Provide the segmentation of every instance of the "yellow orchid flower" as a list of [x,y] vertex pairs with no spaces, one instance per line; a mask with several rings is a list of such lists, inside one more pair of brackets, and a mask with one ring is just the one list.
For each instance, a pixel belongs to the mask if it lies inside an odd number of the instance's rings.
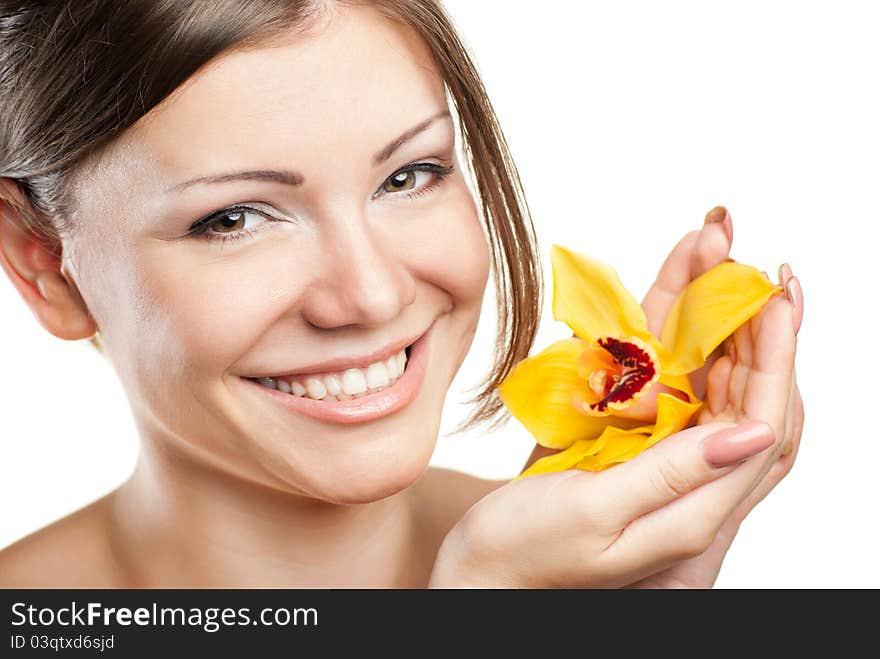
[[[688,374],[701,367],[715,348],[759,311],[770,298],[783,290],[769,282],[758,269],[734,262],[724,262],[691,282],[677,299],[667,317],[659,339],[649,331],[644,310],[622,284],[612,267],[554,244],[551,255],[554,287],[552,304],[554,319],[566,322],[576,336],[558,341],[539,353],[520,362],[498,388],[500,398],[511,414],[525,426],[540,445],[562,451],[536,461],[522,476],[574,468],[599,471],[632,458],[664,438],[683,429],[703,404],[692,391]],[[650,424],[622,414],[659,382],[674,392],[658,394],[656,419]]]

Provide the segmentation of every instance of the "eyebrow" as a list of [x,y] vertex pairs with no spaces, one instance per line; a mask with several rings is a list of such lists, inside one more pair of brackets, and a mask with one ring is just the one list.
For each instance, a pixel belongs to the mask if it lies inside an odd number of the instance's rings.
[[[179,191],[197,184],[213,184],[239,180],[256,180],[279,183],[294,186],[301,186],[305,181],[305,177],[298,172],[290,170],[249,170],[243,171],[198,177],[175,185],[167,189],[166,193]],[[417,135],[424,131],[437,120],[446,117],[452,118],[450,112],[445,109],[426,119],[401,134],[373,155],[372,162],[374,166],[381,164],[389,159],[395,151]]]

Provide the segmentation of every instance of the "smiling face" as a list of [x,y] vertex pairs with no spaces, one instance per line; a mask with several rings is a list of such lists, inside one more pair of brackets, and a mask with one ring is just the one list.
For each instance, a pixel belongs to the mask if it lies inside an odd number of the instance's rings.
[[[488,274],[488,250],[473,198],[460,171],[443,82],[427,48],[412,30],[392,24],[373,9],[356,7],[335,12],[314,29],[216,59],[117,140],[77,181],[78,230],[65,244],[65,258],[100,329],[103,345],[123,382],[146,442],[160,442],[247,478],[320,499],[343,502],[378,500],[411,484],[427,465],[437,436],[445,394],[473,339]],[[357,390],[359,372],[381,387],[382,369],[366,366],[392,356],[423,335],[412,350],[404,376],[383,390],[341,402],[325,391],[335,372],[341,385]]]

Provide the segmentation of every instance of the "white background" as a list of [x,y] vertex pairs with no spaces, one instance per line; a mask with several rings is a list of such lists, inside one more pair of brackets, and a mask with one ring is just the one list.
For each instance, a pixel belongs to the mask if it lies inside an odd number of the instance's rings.
[[[640,300],[669,249],[685,232],[700,226],[705,212],[718,203],[728,206],[734,219],[734,258],[772,272],[788,260],[805,288],[806,312],[799,338],[798,378],[806,408],[806,426],[795,470],[749,517],[727,557],[717,587],[880,587],[878,523],[880,440],[872,415],[877,403],[878,352],[876,279],[880,126],[878,13],[872,2],[617,2],[446,0],[446,6],[476,60],[519,169],[542,245],[547,285],[544,316],[535,351],[569,334],[550,314],[549,247],[557,242],[610,262]],[[111,369],[85,344],[64,343],[42,331],[5,278],[0,278],[3,351],[0,384],[0,547],[87,503],[120,484],[133,466],[138,446],[127,403]],[[530,437],[515,420],[493,436],[473,434],[440,439],[433,463],[495,478],[515,476],[532,447]],[[489,294],[474,349],[455,382],[444,412],[444,430],[451,430],[464,414],[464,391],[484,375],[493,329],[494,299]]]

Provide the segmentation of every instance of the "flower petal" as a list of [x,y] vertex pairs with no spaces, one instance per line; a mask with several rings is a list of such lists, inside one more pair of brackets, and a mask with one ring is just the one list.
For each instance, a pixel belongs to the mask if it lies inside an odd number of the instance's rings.
[[589,471],[602,471],[624,460],[621,456],[627,454],[638,455],[645,447],[645,443],[652,429],[648,427],[647,432],[638,430],[622,431],[614,434],[613,441],[608,443],[602,451],[587,456],[577,464],[577,468]]
[[675,302],[667,317],[661,335],[661,342],[671,355],[665,362],[661,357],[664,373],[670,376],[686,374],[702,366],[711,352],[739,327],[755,315],[773,295],[783,291],[765,278],[756,268],[735,262],[723,262],[690,283]]
[[[582,391],[587,384],[577,373],[577,362],[585,347],[584,342],[576,338],[557,341],[541,352],[518,363],[510,374],[498,388],[499,397],[512,415],[520,421],[542,446],[561,449],[569,447],[574,441],[597,438],[609,423],[607,418],[591,417],[575,409],[573,402],[575,394]],[[625,425],[627,420],[619,420]]]
[[660,383],[682,392],[687,395],[691,403],[699,402],[699,400],[694,392],[688,375],[672,375],[663,371],[659,379]]
[[614,429],[612,438],[601,449],[579,463],[578,468],[594,471],[601,471],[615,464],[629,460],[668,436],[685,428],[691,418],[702,406],[701,402],[689,403],[667,394],[659,394],[657,399],[658,409],[657,421],[655,425],[629,430]]
[[554,318],[568,324],[577,336],[592,342],[602,337],[618,337],[636,336],[645,340],[653,338],[647,328],[647,321],[642,307],[625,288],[615,272],[610,266],[554,244],[551,253],[553,277],[553,300],[552,305]]
[[574,468],[584,457],[590,454],[599,439],[594,439],[590,440],[578,440],[566,449],[557,453],[539,459],[516,478],[521,478],[541,473],[547,473],[566,470]]

